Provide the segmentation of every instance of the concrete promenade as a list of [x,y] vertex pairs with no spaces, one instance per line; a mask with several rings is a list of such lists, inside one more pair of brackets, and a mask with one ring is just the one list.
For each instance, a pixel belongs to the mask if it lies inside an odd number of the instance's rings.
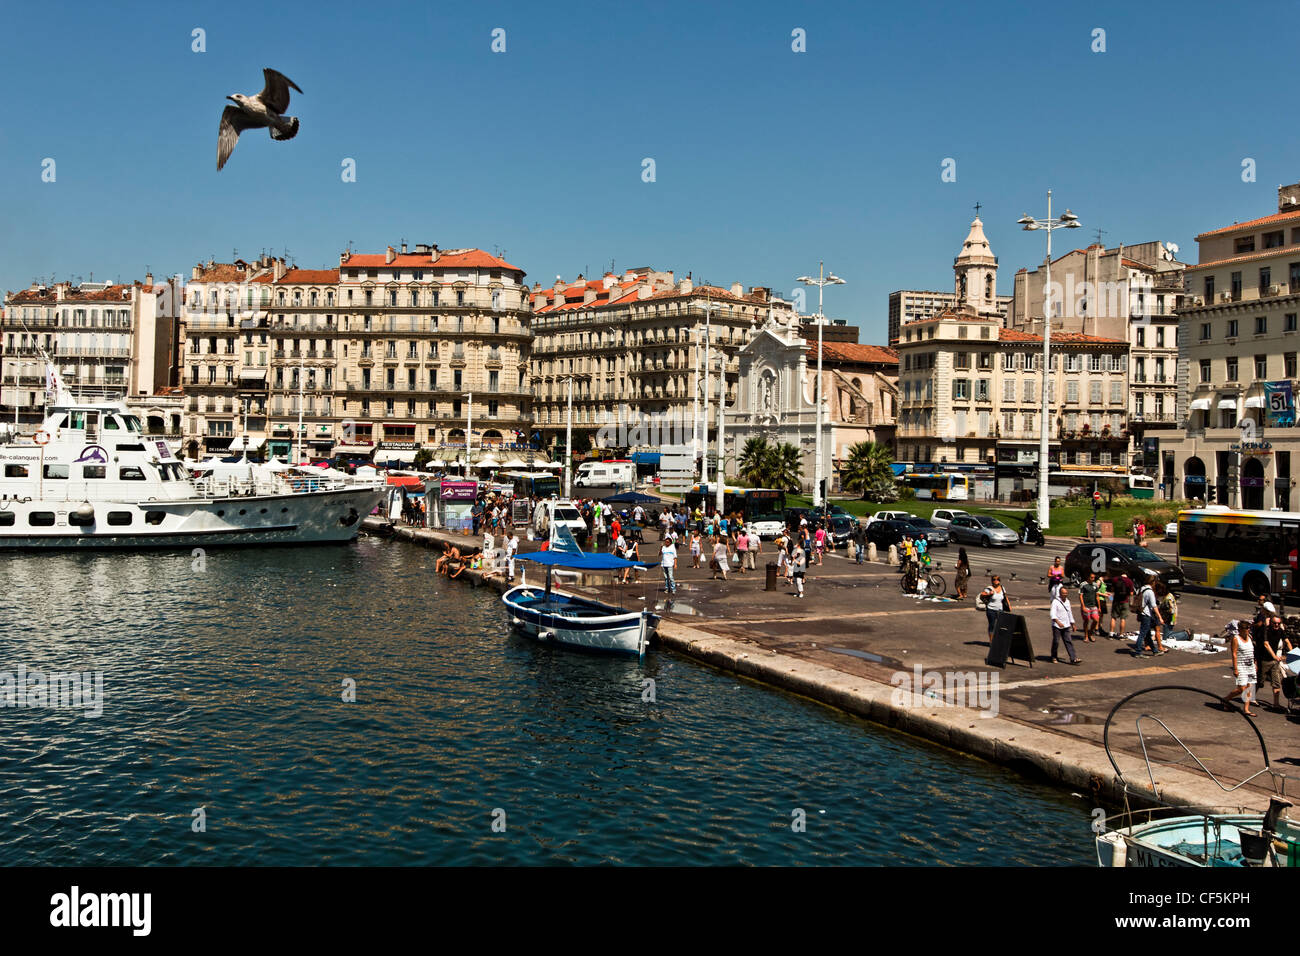
[[[1039,583],[1054,555],[1067,553],[1070,543],[1057,540],[1043,548],[993,552],[970,547],[972,597],[992,570],[1002,575],[1016,613],[1025,614],[1036,660],[996,669],[983,664],[988,651],[986,619],[969,601],[921,601],[900,593],[898,571],[881,562],[859,566],[839,553],[808,569],[807,597],[799,600],[783,582],[767,592],[762,567],[771,554],[770,544],[758,560],[759,571],[712,581],[706,562],[692,570],[688,553],[679,557],[679,594],[668,604],[658,568],[641,574],[641,583],[615,587],[606,580],[563,585],[568,589],[632,608],[643,601],[662,615],[659,644],[714,666],[796,693],[878,723],[1061,785],[1111,809],[1123,804],[1123,788],[1102,746],[1103,725],[1112,707],[1129,693],[1166,684],[1194,688],[1208,693],[1165,692],[1142,699],[1168,730],[1146,720],[1147,746],[1155,763],[1155,790],[1164,802],[1182,805],[1264,808],[1276,782],[1267,774],[1237,786],[1264,766],[1255,732],[1241,715],[1224,713],[1213,701],[1233,687],[1227,653],[1207,655],[1176,651],[1154,658],[1133,659],[1127,642],[1099,638],[1096,643],[1075,642],[1082,665],[1051,664],[1047,587]],[[1273,770],[1294,778],[1276,781],[1292,798],[1300,789],[1300,737],[1290,717],[1258,707],[1254,723],[1264,740]],[[1251,606],[1245,601],[1190,594],[1181,602],[1179,627],[1216,634],[1230,617],[1250,617]],[[1111,741],[1137,804],[1152,791],[1136,730],[1138,711],[1130,706]],[[438,548],[444,540],[477,548],[482,538],[398,527],[396,535]],[[951,594],[956,547],[934,552]],[[461,577],[505,590],[501,577],[467,570]],[[657,560],[657,532],[647,531],[642,557]],[[1188,749],[1219,779],[1221,786],[1198,769]]]

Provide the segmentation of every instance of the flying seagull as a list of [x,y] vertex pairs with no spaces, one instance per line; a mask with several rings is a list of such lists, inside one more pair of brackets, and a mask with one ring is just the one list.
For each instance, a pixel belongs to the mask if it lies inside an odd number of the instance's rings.
[[300,93],[301,89],[284,75],[270,68],[264,68],[265,85],[260,94],[253,96],[234,94],[226,97],[236,105],[225,106],[220,120],[217,165],[218,172],[224,167],[242,132],[247,129],[268,127],[271,138],[275,140],[291,140],[299,130],[299,118],[283,115],[290,103],[290,87]]

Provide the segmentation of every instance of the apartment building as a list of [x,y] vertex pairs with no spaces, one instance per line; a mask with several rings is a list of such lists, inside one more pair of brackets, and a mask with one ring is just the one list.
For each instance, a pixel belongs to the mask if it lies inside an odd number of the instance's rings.
[[[1129,453],[1134,465],[1155,474],[1160,464],[1156,452],[1162,433],[1170,433],[1176,428],[1177,366],[1177,310],[1182,301],[1185,264],[1176,259],[1177,248],[1157,241],[1106,248],[1099,243],[1066,252],[1052,261],[1053,339],[1062,331],[1129,341],[1128,376],[1128,415],[1131,443]],[[1019,270],[1014,279],[1012,300],[1006,324],[1009,328],[1041,334],[1046,298],[1046,268]]]
[[[888,340],[891,347],[897,345],[903,324],[935,316],[958,305],[959,297],[957,292],[910,290],[899,290],[890,293],[888,303]],[[1012,296],[994,294],[992,312],[1005,317],[1010,307]]]
[[522,270],[479,249],[442,250],[430,243],[377,254],[342,253],[337,269],[303,270],[276,259],[196,266],[186,297],[186,382],[190,446],[213,450],[236,446],[266,444],[269,454],[282,458],[291,454],[371,456],[378,462],[410,462],[420,447],[434,449],[443,460],[462,459],[468,446],[478,458],[488,450],[527,445],[531,426],[531,388],[528,378],[531,308]]
[[88,395],[138,398],[152,395],[174,384],[178,330],[177,316],[178,284],[169,279],[155,285],[152,274],[126,285],[98,282],[38,284],[5,295],[4,319],[0,322],[0,379],[4,380],[0,401],[0,418],[12,422],[16,416],[21,427],[39,424],[43,417],[45,381],[44,355],[49,355],[67,387]]
[[1187,266],[1187,295],[1179,312],[1179,420],[1185,423],[1185,433],[1162,443],[1163,477],[1174,495],[1247,508],[1297,509],[1292,464],[1300,442],[1295,426],[1294,399],[1300,331],[1300,183],[1279,187],[1276,213],[1198,234],[1198,263]]
[[[683,443],[689,441],[698,415],[703,418],[707,436],[717,434],[717,376],[724,363],[727,404],[735,402],[739,369],[737,353],[769,317],[784,325],[798,324],[794,307],[762,287],[696,285],[691,278],[675,279],[674,274],[645,267],[590,280],[580,276],[571,283],[558,278],[552,288],[533,287],[532,379],[535,384],[536,427],[546,441],[563,442],[567,420],[570,380],[572,384],[573,429],[596,444],[602,442],[602,427],[619,425],[643,415],[678,424],[674,435]],[[703,399],[706,350],[710,382],[707,415]]]

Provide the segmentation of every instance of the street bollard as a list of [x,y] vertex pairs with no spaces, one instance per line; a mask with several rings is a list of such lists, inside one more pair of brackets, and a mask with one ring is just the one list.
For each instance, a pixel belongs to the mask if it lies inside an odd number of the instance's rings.
[[778,568],[776,562],[768,562],[766,565],[766,574],[765,591],[775,591],[777,588],[777,574]]
[[874,542],[869,542],[866,549],[867,561],[875,562],[878,558],[878,552]]
[[891,544],[888,549],[887,563],[891,566],[896,566],[899,564],[898,551],[897,547]]

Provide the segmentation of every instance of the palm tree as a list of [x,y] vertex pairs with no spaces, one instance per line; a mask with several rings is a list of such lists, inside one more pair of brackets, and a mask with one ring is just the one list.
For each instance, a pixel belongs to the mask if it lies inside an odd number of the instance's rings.
[[739,475],[752,485],[762,487],[768,474],[770,453],[771,449],[766,439],[761,437],[752,437],[746,440],[739,461]]
[[770,449],[769,471],[767,475],[768,487],[791,491],[799,491],[802,477],[802,458],[799,448],[793,444],[785,443]]
[[862,441],[850,446],[848,457],[843,466],[841,474],[842,485],[845,489],[859,493],[865,498],[869,490],[874,486],[879,487],[886,478],[893,482],[892,455],[885,445],[867,441]]

